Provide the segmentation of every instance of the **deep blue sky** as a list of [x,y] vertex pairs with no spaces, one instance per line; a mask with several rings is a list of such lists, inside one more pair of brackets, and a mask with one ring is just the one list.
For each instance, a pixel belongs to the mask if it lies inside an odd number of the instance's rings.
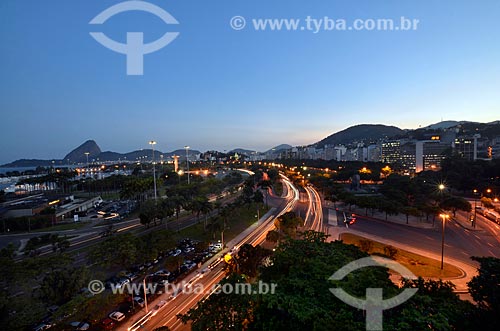
[[[148,147],[147,140],[156,139],[160,150],[167,151],[188,145],[201,150],[239,147],[264,150],[281,143],[310,144],[348,126],[363,123],[384,123],[406,128],[424,126],[444,119],[487,121],[500,120],[500,1],[366,0],[323,1],[303,0],[150,0],[166,10],[180,22],[178,26],[166,25],[154,15],[142,12],[128,12],[117,15],[101,26],[92,26],[87,23],[105,8],[122,1],[112,0],[0,0],[0,103],[1,115],[0,164],[19,158],[58,158],[87,139],[95,139],[102,149],[122,152]],[[308,31],[285,32],[255,31],[251,26],[251,18],[303,18],[309,16],[351,20],[358,18],[418,18],[420,22],[418,31],[322,31],[316,34]],[[147,42],[157,39],[167,31],[179,31],[181,36],[160,51],[145,56],[144,76],[126,76],[125,71],[125,56],[104,48],[88,34],[92,31],[102,31],[113,39],[123,42],[127,31],[143,31]],[[247,17],[247,27],[241,31],[233,31],[228,22],[235,15]]]

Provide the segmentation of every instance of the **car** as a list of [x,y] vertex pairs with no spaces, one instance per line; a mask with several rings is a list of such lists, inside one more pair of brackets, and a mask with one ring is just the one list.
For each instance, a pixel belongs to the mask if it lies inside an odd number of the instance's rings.
[[175,250],[175,252],[171,255],[173,256],[177,256],[181,254],[183,252],[179,249]]
[[100,322],[101,326],[104,330],[111,330],[115,326],[115,322],[111,319],[109,317],[104,319]]
[[114,311],[108,315],[109,318],[115,321],[119,322],[125,319],[125,315],[122,313],[118,311]]
[[184,248],[184,252],[187,253],[193,252],[194,251],[194,247],[193,247],[187,246],[189,247]]
[[75,322],[71,322],[70,325],[71,326],[73,327],[75,331],[85,331],[89,329],[90,327],[89,323],[84,322],[80,322],[76,321]]
[[344,222],[345,223],[351,225],[355,223],[356,221],[356,215],[354,214],[350,214],[352,215],[345,215]]
[[134,302],[142,308],[145,307],[145,304],[144,300],[140,297],[134,297]]
[[37,326],[32,330],[36,331],[42,331],[50,329],[52,326],[52,324],[48,323],[43,323]]
[[159,270],[152,275],[159,276],[164,276],[168,277],[170,274],[171,273],[167,270],[165,269],[161,269]]
[[120,288],[129,283],[130,283],[130,279],[125,277],[121,278],[115,283],[115,288]]
[[59,306],[55,305],[53,305],[49,307],[48,306],[47,310],[50,314],[54,314],[59,308]]
[[152,310],[152,316],[155,316],[158,312],[166,303],[166,301],[165,300],[161,300]]
[[130,282],[131,282],[139,278],[139,275],[137,273],[131,272],[129,273],[128,273],[124,276],[128,278]]

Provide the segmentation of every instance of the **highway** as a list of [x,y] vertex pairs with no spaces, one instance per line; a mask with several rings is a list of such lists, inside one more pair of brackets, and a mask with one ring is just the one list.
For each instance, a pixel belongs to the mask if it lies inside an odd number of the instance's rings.
[[[173,297],[171,292],[164,296],[171,299],[154,317],[152,313],[144,318],[148,322],[139,330],[151,330],[163,325],[169,326],[173,330],[190,330],[190,325],[184,325],[177,319],[176,315],[185,313],[211,292],[216,284],[226,276],[222,263],[216,261],[212,270],[203,268],[213,261],[209,261],[198,270],[206,270],[203,274],[195,272],[187,277],[188,283],[184,288],[191,289],[203,287],[204,291],[193,293],[187,293],[181,292]],[[478,225],[484,230],[470,230],[465,228],[456,221],[452,220],[447,222],[445,233],[445,260],[449,257],[475,267],[476,263],[470,260],[470,256],[493,256],[500,257],[500,240],[497,234],[500,230],[499,226],[484,218],[478,216]],[[402,243],[412,247],[437,254],[441,253],[441,232],[440,227],[430,229],[411,227],[401,224],[396,224],[357,215],[357,222],[352,225],[352,229]],[[288,211],[297,209],[299,193],[286,178],[282,178],[285,185],[285,202],[269,216],[263,217],[260,221],[229,243],[228,247],[236,249],[246,242],[255,246],[263,242],[268,231],[274,229],[274,219]],[[302,206],[305,211],[304,229],[324,232],[328,232],[323,219],[323,209],[321,196],[312,185],[306,185],[305,189],[308,199],[307,204]],[[135,328],[127,329],[135,321],[132,319],[117,330],[135,330]],[[468,215],[457,213],[457,217],[466,217]],[[159,297],[155,302],[163,299]],[[337,226],[344,227],[343,223]],[[218,254],[219,259],[223,254]]]
[[304,188],[308,196],[308,207],[305,216],[304,227],[314,231],[321,232],[326,232],[325,224],[324,226],[323,221],[323,213],[322,200],[320,195],[315,188],[311,185],[306,185]]
[[161,295],[148,306],[153,307],[158,301],[165,300],[168,302],[154,316],[152,312],[147,313],[143,310],[131,318],[126,322],[118,326],[116,330],[122,331],[139,330],[153,330],[161,326],[166,325],[172,330],[189,330],[191,326],[182,324],[177,318],[176,315],[186,313],[189,309],[194,308],[199,301],[213,292],[214,286],[222,280],[226,275],[224,269],[224,263],[221,263],[221,257],[228,252],[232,250],[236,251],[240,246],[247,243],[255,246],[260,244],[265,240],[267,232],[274,229],[274,220],[283,214],[294,209],[299,199],[299,192],[287,178],[282,175],[282,180],[284,184],[284,196],[281,203],[278,208],[273,208],[257,222],[255,223],[231,241],[227,243],[227,248],[203,265],[196,271],[187,276],[184,280],[186,283],[175,293],[171,291]]

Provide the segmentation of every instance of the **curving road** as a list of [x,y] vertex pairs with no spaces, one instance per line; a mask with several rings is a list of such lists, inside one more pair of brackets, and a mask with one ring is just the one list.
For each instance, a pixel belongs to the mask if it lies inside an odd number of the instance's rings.
[[180,283],[177,290],[172,289],[159,297],[149,304],[151,308],[161,300],[165,300],[168,302],[155,314],[144,310],[132,317],[126,322],[120,325],[115,329],[120,331],[151,330],[166,325],[172,330],[189,330],[191,326],[182,324],[178,319],[176,315],[186,313],[189,309],[194,308],[199,301],[213,292],[214,286],[218,283],[226,276],[221,259],[222,256],[234,249],[238,249],[242,245],[248,243],[254,245],[258,245],[264,241],[267,233],[274,228],[274,220],[286,212],[294,209],[299,199],[299,192],[287,178],[282,175],[282,180],[284,184],[284,198],[278,198],[281,202],[278,208],[273,208],[257,222],[226,244],[231,249],[226,249],[204,264],[199,270],[192,273],[184,279],[184,283]]

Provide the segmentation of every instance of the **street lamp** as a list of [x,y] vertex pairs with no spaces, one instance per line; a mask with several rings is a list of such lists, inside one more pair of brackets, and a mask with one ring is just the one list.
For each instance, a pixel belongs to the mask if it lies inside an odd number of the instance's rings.
[[143,280],[143,289],[145,305],[146,313],[150,312],[148,310],[147,294],[146,287],[146,281],[147,277],[151,276],[150,275],[146,275]]
[[441,270],[443,270],[444,262],[444,241],[445,223],[446,219],[448,219],[450,215],[443,213],[439,215],[442,219],[442,242],[441,262]]
[[184,172],[182,169],[177,172],[179,181],[179,185],[181,182],[181,177],[184,173]]
[[154,146],[156,143],[157,142],[152,140],[148,143],[152,146],[152,162],[153,168],[154,186],[154,196],[155,202],[157,199],[157,195],[156,178],[155,170],[154,153],[155,153]]
[[191,146],[186,146],[184,147],[186,150],[186,155],[187,171],[187,178],[188,184],[190,184],[190,180],[189,167],[189,158],[188,151],[190,147]]
[[88,152],[83,153],[86,155],[86,161],[87,173],[89,170],[89,155],[90,153]]
[[474,228],[476,227],[477,215],[477,196],[478,190],[476,189],[473,190],[474,196],[474,212],[473,221],[472,223]]

